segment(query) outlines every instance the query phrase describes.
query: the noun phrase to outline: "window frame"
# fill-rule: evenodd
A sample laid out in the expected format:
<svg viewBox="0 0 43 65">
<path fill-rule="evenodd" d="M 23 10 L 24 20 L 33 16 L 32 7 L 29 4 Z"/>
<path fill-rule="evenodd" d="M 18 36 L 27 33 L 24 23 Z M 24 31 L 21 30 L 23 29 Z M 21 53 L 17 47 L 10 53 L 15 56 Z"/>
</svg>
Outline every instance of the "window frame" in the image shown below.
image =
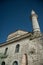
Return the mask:
<svg viewBox="0 0 43 65">
<path fill-rule="evenodd" d="M 17 44 L 15 49 L 15 53 L 18 53 L 20 48 L 20 44 Z"/>
<path fill-rule="evenodd" d="M 14 61 L 13 64 L 14 65 L 14 63 L 17 63 L 15 65 L 18 65 L 18 61 Z"/>
<path fill-rule="evenodd" d="M 6 47 L 5 50 L 4 55 L 6 55 L 8 50 L 8 47 Z"/>
<path fill-rule="evenodd" d="M 6 65 L 5 64 L 5 61 L 2 61 L 1 65 Z M 3 64 L 3 63 L 4 63 L 4 64 Z"/>
</svg>

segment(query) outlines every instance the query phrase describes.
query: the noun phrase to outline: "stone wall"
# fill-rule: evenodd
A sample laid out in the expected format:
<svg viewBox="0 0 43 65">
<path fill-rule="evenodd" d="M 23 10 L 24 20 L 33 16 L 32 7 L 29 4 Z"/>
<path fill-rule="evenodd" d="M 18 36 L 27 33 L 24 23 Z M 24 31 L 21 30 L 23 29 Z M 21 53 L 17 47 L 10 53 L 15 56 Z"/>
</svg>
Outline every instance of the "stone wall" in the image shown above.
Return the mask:
<svg viewBox="0 0 43 65">
<path fill-rule="evenodd" d="M 39 65 L 43 64 L 43 50 L 40 39 L 38 38 L 31 40 L 28 39 L 30 38 L 26 38 L 21 40 L 20 40 L 16 42 L 14 42 L 10 44 L 0 47 L 0 53 L 4 54 L 6 48 L 8 47 L 7 53 L 7 57 L 3 58 L 0 58 L 0 65 L 1 65 L 2 62 L 5 61 L 5 64 L 8 65 L 13 65 L 13 62 L 16 61 L 18 62 L 18 65 L 22 65 L 22 59 L 24 54 L 28 55 L 27 56 L 28 65 Z M 15 52 L 16 46 L 18 43 L 20 45 L 19 52 L 17 53 Z"/>
</svg>

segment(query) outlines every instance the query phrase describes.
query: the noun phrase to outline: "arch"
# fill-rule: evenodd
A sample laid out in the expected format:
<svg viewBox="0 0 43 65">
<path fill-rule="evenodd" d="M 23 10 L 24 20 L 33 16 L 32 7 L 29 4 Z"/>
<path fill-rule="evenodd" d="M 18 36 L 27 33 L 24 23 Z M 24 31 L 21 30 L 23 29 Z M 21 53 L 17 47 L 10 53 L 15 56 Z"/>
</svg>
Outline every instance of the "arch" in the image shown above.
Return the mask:
<svg viewBox="0 0 43 65">
<path fill-rule="evenodd" d="M 6 55 L 8 48 L 8 46 L 5 50 L 4 55 Z"/>
<path fill-rule="evenodd" d="M 18 63 L 19 62 L 15 61 L 14 60 L 13 65 L 18 65 Z"/>
<path fill-rule="evenodd" d="M 18 44 L 17 43 L 15 51 L 16 53 L 20 51 L 19 50 L 20 45 Z"/>
<path fill-rule="evenodd" d="M 22 65 L 28 65 L 28 59 L 27 54 L 23 54 L 22 59 Z"/>
<path fill-rule="evenodd" d="M 26 58 L 26 65 L 28 65 L 28 58 L 26 53 L 24 54 Z"/>
<path fill-rule="evenodd" d="M 5 64 L 4 60 L 1 65 L 5 65 Z"/>
</svg>

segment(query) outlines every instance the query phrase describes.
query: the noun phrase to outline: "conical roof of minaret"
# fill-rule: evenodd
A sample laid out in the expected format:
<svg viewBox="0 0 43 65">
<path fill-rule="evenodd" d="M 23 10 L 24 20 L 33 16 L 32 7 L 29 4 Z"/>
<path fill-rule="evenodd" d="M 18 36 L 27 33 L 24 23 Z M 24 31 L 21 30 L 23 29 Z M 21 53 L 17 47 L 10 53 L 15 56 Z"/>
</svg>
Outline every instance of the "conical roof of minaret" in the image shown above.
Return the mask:
<svg viewBox="0 0 43 65">
<path fill-rule="evenodd" d="M 31 12 L 31 16 L 33 16 L 33 15 L 37 17 L 38 19 L 38 16 L 33 9 Z"/>
<path fill-rule="evenodd" d="M 35 14 L 35 11 L 33 9 L 31 12 L 31 15 Z"/>
</svg>

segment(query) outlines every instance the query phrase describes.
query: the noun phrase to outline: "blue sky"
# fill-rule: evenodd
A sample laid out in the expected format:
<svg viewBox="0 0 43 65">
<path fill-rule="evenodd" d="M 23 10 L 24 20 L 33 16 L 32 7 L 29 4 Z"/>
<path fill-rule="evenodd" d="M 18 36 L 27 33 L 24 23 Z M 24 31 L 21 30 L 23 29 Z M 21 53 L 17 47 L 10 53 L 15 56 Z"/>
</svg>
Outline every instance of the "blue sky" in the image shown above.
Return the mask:
<svg viewBox="0 0 43 65">
<path fill-rule="evenodd" d="M 32 8 L 36 13 L 37 13 L 39 17 L 38 16 L 39 25 L 40 23 L 41 32 L 43 32 L 43 0 L 0 0 L 0 43 L 6 41 L 7 37 L 10 33 L 15 32 L 15 31 L 20 29 L 23 30 L 30 32 L 32 32 L 32 26 L 30 17 Z"/>
</svg>

